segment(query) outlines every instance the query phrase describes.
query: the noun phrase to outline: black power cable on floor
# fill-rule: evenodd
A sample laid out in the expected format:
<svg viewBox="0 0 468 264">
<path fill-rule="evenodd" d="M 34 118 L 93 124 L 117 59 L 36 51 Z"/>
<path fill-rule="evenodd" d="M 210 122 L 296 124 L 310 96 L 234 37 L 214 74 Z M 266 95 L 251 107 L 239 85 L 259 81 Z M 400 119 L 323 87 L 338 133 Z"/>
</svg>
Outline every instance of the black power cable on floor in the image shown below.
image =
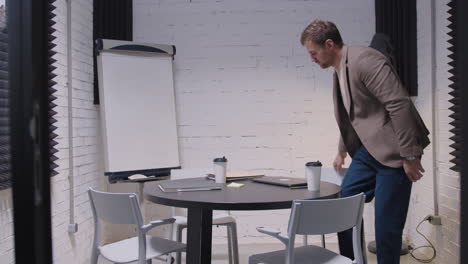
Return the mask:
<svg viewBox="0 0 468 264">
<path fill-rule="evenodd" d="M 431 263 L 436 257 L 436 250 L 435 248 L 428 238 L 418 230 L 418 229 L 423 222 L 428 221 L 429 221 L 430 217 L 431 216 L 427 216 L 418 224 L 416 228 L 416 232 L 422 236 L 429 244 L 429 245 L 420 246 L 412 249 L 411 248 L 409 252 L 413 258 L 422 263 Z M 427 259 L 423 259 L 419 258 L 414 255 L 414 251 L 415 251 L 423 248 L 431 248 L 433 252 L 433 256 L 431 258 Z"/>
</svg>

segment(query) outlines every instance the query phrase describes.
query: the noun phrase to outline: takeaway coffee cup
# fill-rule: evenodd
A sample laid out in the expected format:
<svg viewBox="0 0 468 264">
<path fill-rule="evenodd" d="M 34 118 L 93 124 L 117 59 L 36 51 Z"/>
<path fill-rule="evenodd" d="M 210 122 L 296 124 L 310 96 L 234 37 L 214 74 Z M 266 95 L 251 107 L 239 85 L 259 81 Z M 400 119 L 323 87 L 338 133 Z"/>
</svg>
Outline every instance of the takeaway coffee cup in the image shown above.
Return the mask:
<svg viewBox="0 0 468 264">
<path fill-rule="evenodd" d="M 216 183 L 226 183 L 226 174 L 227 160 L 224 156 L 221 158 L 215 158 L 213 162 L 214 162 L 214 166 L 215 180 Z"/>
<path fill-rule="evenodd" d="M 306 170 L 305 174 L 307 181 L 307 186 L 308 190 L 315 191 L 321 190 L 320 189 L 321 171 L 322 165 L 320 161 L 316 161 L 314 162 L 310 162 L 306 163 Z"/>
</svg>

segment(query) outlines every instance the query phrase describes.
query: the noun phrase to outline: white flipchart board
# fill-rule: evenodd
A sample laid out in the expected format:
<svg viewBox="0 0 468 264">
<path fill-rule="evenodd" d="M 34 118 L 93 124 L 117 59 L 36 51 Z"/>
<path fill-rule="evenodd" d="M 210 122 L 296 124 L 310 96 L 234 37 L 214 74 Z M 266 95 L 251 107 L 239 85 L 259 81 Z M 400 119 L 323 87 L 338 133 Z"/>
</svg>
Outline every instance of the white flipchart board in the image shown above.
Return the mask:
<svg viewBox="0 0 468 264">
<path fill-rule="evenodd" d="M 173 60 L 172 55 L 158 53 L 148 50 L 138 51 L 125 49 L 125 47 L 149 47 L 130 42 L 104 40 L 104 49 L 100 50 L 97 58 L 98 64 L 100 107 L 102 126 L 102 135 L 104 151 L 105 172 L 109 173 L 148 170 L 176 167 L 180 166 L 178 149 L 173 74 Z M 106 44 L 115 47 L 122 47 L 119 49 L 106 49 Z M 160 46 L 173 47 L 167 45 Z"/>
</svg>

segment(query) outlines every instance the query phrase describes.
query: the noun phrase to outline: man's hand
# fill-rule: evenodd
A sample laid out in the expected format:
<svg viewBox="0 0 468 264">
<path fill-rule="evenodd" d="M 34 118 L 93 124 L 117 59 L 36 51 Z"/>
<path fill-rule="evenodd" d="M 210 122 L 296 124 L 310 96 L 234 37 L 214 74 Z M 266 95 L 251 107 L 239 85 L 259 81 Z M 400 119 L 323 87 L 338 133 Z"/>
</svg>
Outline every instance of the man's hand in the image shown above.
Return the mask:
<svg viewBox="0 0 468 264">
<path fill-rule="evenodd" d="M 336 171 L 341 171 L 342 167 L 343 166 L 345 162 L 344 163 L 347 154 L 345 153 L 347 152 L 338 152 L 333 163 L 333 166 Z"/>
<path fill-rule="evenodd" d="M 403 167 L 405 172 L 407 176 L 410 181 L 415 182 L 422 178 L 424 170 L 419 159 L 408 161 L 410 160 L 404 160 L 403 163 Z"/>
</svg>

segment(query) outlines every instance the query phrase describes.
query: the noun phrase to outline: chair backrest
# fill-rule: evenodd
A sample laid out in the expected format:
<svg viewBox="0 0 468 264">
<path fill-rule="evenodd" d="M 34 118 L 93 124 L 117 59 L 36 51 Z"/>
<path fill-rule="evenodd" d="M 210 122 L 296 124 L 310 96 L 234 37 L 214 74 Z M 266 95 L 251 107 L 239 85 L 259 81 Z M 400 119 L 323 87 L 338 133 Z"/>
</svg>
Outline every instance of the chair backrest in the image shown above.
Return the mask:
<svg viewBox="0 0 468 264">
<path fill-rule="evenodd" d="M 362 216 L 365 198 L 365 195 L 362 193 L 354 196 L 344 198 L 320 200 L 297 200 L 293 201 L 290 219 L 289 221 L 288 232 L 289 241 L 286 250 L 285 263 L 294 263 L 294 243 L 296 234 L 306 235 L 310 234 L 314 235 L 340 232 L 352 228 L 353 230 L 353 246 L 354 258 L 353 263 L 361 264 L 365 263 L 365 258 L 362 251 L 361 230 Z"/>
<path fill-rule="evenodd" d="M 365 195 L 363 193 L 350 197 L 334 199 L 314 200 L 295 200 L 293 203 L 288 230 L 289 235 L 296 234 L 304 235 L 308 234 L 312 235 L 334 233 L 346 230 L 356 226 L 361 223 Z"/>
<path fill-rule="evenodd" d="M 338 172 L 333 168 L 322 168 L 321 171 L 321 180 L 327 182 L 333 183 L 338 185 L 342 185 L 341 184 L 347 172 L 348 168 L 342 168 L 340 172 Z"/>
<path fill-rule="evenodd" d="M 93 213 L 96 219 L 115 224 L 134 224 L 140 227 L 143 225 L 143 220 L 136 194 L 132 193 L 112 193 L 96 191 L 90 188 L 88 192 Z"/>
</svg>

